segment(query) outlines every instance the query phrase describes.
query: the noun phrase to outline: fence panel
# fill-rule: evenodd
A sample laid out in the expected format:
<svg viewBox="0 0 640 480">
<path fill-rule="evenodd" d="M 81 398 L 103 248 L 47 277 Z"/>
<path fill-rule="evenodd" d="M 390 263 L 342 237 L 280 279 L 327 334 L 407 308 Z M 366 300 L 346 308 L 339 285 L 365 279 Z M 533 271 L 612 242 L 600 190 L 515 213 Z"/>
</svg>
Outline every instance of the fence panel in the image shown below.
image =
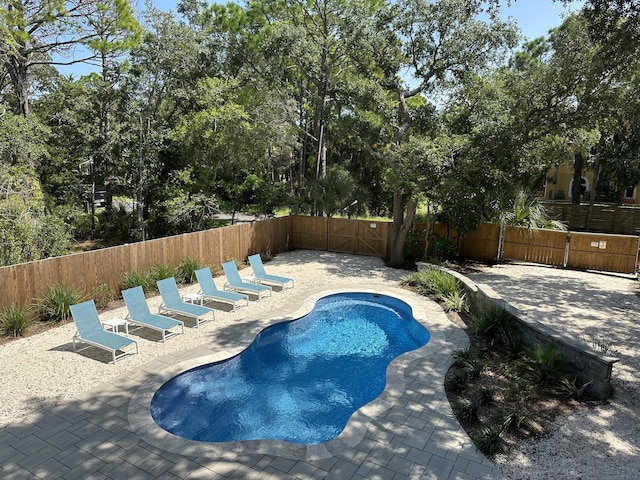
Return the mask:
<svg viewBox="0 0 640 480">
<path fill-rule="evenodd" d="M 357 254 L 366 255 L 378 256 L 383 258 L 387 258 L 388 248 L 388 230 L 389 222 L 358 221 L 358 226 L 356 252 Z"/>
<path fill-rule="evenodd" d="M 351 253 L 356 253 L 357 249 L 358 223 L 360 223 L 356 220 L 329 218 L 328 225 L 327 246 L 327 250 L 332 252 Z"/>
<path fill-rule="evenodd" d="M 564 261 L 567 239 L 567 232 L 548 230 L 529 230 L 524 228 L 508 227 L 505 231 L 505 236 L 503 248 L 503 258 L 560 266 L 564 265 Z"/>
<path fill-rule="evenodd" d="M 634 271 L 636 260 L 636 253 L 638 246 L 638 237 L 588 233 L 572 232 L 570 236 L 567 268 L 585 268 L 612 272 L 629 273 Z"/>
<path fill-rule="evenodd" d="M 459 240 L 459 254 L 464 257 L 477 260 L 488 261 L 494 260 L 497 256 L 499 237 L 499 226 L 492 224 L 482 224 L 473 232 L 467 234 Z"/>
<path fill-rule="evenodd" d="M 317 250 L 327 250 L 327 238 L 328 218 L 324 217 L 298 216 L 294 216 L 292 224 L 292 247 L 299 248 Z"/>
</svg>

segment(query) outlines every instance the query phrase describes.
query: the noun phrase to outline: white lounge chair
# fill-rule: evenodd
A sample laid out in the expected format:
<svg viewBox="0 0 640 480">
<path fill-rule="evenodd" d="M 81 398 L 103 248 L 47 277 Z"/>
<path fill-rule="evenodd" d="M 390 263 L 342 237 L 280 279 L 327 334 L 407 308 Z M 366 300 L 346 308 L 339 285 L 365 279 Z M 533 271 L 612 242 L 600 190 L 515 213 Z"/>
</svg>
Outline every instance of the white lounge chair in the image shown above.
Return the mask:
<svg viewBox="0 0 640 480">
<path fill-rule="evenodd" d="M 196 323 L 196 328 L 202 323 L 208 320 L 204 318 L 211 313 L 213 319 L 215 319 L 215 313 L 213 309 L 200 305 L 184 302 L 181 297 L 174 278 L 170 277 L 156 282 L 162 298 L 162 303 L 158 309 L 159 313 L 177 314 L 187 316 L 195 319 Z"/>
<path fill-rule="evenodd" d="M 155 330 L 161 332 L 163 343 L 168 338 L 179 334 L 184 333 L 184 322 L 179 320 L 156 314 L 150 312 L 143 290 L 141 286 L 132 288 L 121 291 L 128 311 L 127 319 L 130 323 Z M 180 331 L 171 329 L 178 326 L 182 327 Z"/>
<path fill-rule="evenodd" d="M 262 284 L 279 286 L 283 289 L 289 288 L 293 288 L 294 284 L 294 280 L 290 278 L 281 276 L 267 274 L 263 265 L 260 254 L 255 254 L 248 257 L 254 276 L 258 282 Z"/>
<path fill-rule="evenodd" d="M 134 352 L 124 349 L 132 345 L 135 346 L 135 353 L 139 353 L 137 341 L 112 332 L 105 331 L 101 322 L 93 299 L 82 303 L 70 306 L 70 310 L 76 326 L 77 331 L 73 338 L 73 346 L 76 351 L 76 340 L 87 344 L 112 352 L 113 362 L 115 366 L 117 359 L 121 358 Z"/>
<path fill-rule="evenodd" d="M 195 273 L 200 288 L 199 293 L 203 298 L 215 301 L 231 304 L 234 311 L 239 307 L 249 305 L 248 296 L 246 295 L 230 291 L 222 291 L 218 289 L 214 281 L 211 271 L 208 267 L 196 270 Z"/>
</svg>

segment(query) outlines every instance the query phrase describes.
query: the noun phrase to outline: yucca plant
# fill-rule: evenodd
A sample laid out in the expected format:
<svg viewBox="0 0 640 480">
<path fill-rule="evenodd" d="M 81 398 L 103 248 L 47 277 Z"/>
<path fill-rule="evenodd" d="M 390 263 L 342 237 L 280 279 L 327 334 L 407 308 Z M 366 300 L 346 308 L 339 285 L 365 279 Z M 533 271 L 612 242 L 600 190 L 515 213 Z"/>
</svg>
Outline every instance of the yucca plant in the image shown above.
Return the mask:
<svg viewBox="0 0 640 480">
<path fill-rule="evenodd" d="M 495 306 L 484 310 L 474 318 L 473 327 L 474 333 L 483 341 L 492 346 L 496 346 L 502 348 L 508 347 L 513 349 L 517 342 L 518 335 L 515 318 L 505 310 Z"/>
<path fill-rule="evenodd" d="M 475 421 L 478 417 L 479 404 L 474 401 L 474 400 L 466 398 L 460 398 L 453 403 L 452 407 L 455 413 L 457 418 L 464 422 L 470 423 Z"/>
<path fill-rule="evenodd" d="M 157 288 L 154 277 L 148 273 L 138 270 L 123 273 L 122 282 L 123 289 L 127 289 L 132 288 L 137 286 L 141 286 L 145 294 L 152 292 Z"/>
<path fill-rule="evenodd" d="M 28 328 L 32 322 L 33 318 L 33 310 L 28 306 L 19 306 L 12 304 L 11 306 L 3 309 L 0 313 L 0 330 L 3 335 L 16 337 L 24 333 Z"/>
<path fill-rule="evenodd" d="M 195 271 L 203 267 L 200 260 L 194 258 L 188 257 L 184 257 L 180 262 L 176 270 L 175 275 L 177 282 L 185 284 L 189 284 L 195 282 Z"/>
<path fill-rule="evenodd" d="M 47 321 L 58 322 L 66 321 L 71 317 L 70 306 L 84 301 L 84 294 L 79 291 L 76 287 L 62 284 L 50 286 L 49 289 L 40 301 L 38 306 L 42 319 Z"/>
<path fill-rule="evenodd" d="M 440 297 L 442 301 L 444 310 L 446 311 L 467 312 L 469 308 L 466 298 L 466 294 L 458 290 L 449 294 L 443 295 Z"/>
</svg>

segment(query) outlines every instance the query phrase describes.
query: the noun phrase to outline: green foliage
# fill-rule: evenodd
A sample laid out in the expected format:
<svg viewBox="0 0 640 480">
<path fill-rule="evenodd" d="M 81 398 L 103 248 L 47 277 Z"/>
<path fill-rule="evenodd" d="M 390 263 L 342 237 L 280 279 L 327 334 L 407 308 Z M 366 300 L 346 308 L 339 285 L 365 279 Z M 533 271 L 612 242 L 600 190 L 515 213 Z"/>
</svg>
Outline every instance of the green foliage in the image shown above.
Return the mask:
<svg viewBox="0 0 640 480">
<path fill-rule="evenodd" d="M 501 427 L 505 431 L 522 429 L 526 430 L 530 428 L 530 422 L 526 415 L 523 411 L 515 409 L 507 409 L 507 410 L 500 412 L 495 419 L 495 424 Z"/>
<path fill-rule="evenodd" d="M 492 456 L 498 453 L 505 452 L 507 447 L 501 439 L 502 429 L 502 425 L 493 425 L 495 426 L 483 427 L 475 434 L 473 439 L 476 445 L 485 455 Z"/>
<path fill-rule="evenodd" d="M 456 246 L 449 238 L 432 233 L 429 237 L 428 255 L 441 259 L 446 259 L 458 256 L 458 251 Z"/>
<path fill-rule="evenodd" d="M 151 278 L 154 282 L 158 280 L 166 279 L 167 278 L 174 277 L 176 269 L 167 265 L 163 264 L 158 264 L 153 266 L 149 274 Z"/>
<path fill-rule="evenodd" d="M 195 271 L 203 267 L 199 259 L 186 256 L 182 259 L 176 269 L 175 274 L 176 281 L 179 283 L 188 284 L 195 282 Z"/>
<path fill-rule="evenodd" d="M 456 312 L 468 311 L 469 309 L 468 303 L 466 298 L 466 294 L 458 290 L 454 291 L 454 292 L 441 296 L 441 300 L 442 300 L 445 311 L 458 311 Z"/>
<path fill-rule="evenodd" d="M 537 393 L 537 386 L 526 379 L 521 377 L 516 377 L 511 383 L 507 391 L 507 398 L 522 405 L 525 405 L 535 397 Z"/>
<path fill-rule="evenodd" d="M 479 404 L 472 399 L 462 397 L 453 402 L 452 408 L 458 418 L 463 422 L 467 423 L 471 423 L 476 421 L 478 417 Z"/>
<path fill-rule="evenodd" d="M 522 347 L 515 320 L 507 311 L 499 307 L 492 307 L 482 311 L 479 315 L 475 316 L 473 322 L 473 331 L 479 338 L 489 346 L 496 346 L 514 354 L 513 349 L 517 350 Z"/>
<path fill-rule="evenodd" d="M 472 401 L 476 403 L 479 406 L 486 405 L 492 402 L 494 398 L 495 393 L 493 389 L 483 386 L 473 391 L 472 396 Z"/>
<path fill-rule="evenodd" d="M 14 304 L 9 307 L 4 308 L 0 313 L 0 330 L 3 335 L 12 336 L 16 337 L 23 334 L 29 327 L 33 320 L 33 310 L 28 306 L 21 307 Z"/>
<path fill-rule="evenodd" d="M 573 398 L 577 399 L 582 397 L 589 385 L 593 382 L 592 380 L 585 383 L 580 384 L 577 376 L 564 376 L 560 382 L 560 387 L 564 394 L 568 398 Z"/>
<path fill-rule="evenodd" d="M 567 371 L 567 366 L 566 362 L 562 356 L 557 350 L 556 346 L 551 344 L 544 348 L 538 344 L 533 350 L 528 351 L 525 361 L 528 370 L 532 375 L 535 381 L 539 383 L 560 382 Z"/>
<path fill-rule="evenodd" d="M 38 308 L 41 318 L 46 321 L 57 322 L 67 321 L 71 316 L 70 306 L 84 301 L 85 297 L 76 287 L 63 284 L 58 284 L 50 287 L 38 304 Z"/>
<path fill-rule="evenodd" d="M 103 309 L 107 307 L 111 301 L 113 301 L 116 297 L 116 293 L 115 289 L 106 284 L 100 284 L 94 291 L 93 296 L 95 304 L 98 309 Z"/>
<path fill-rule="evenodd" d="M 146 296 L 157 289 L 156 280 L 149 272 L 145 272 L 138 270 L 123 273 L 122 280 L 123 289 L 129 289 L 137 286 L 141 286 Z"/>
<path fill-rule="evenodd" d="M 447 391 L 454 392 L 461 392 L 467 386 L 470 376 L 468 370 L 463 369 L 448 373 L 445 379 L 445 386 Z"/>
</svg>

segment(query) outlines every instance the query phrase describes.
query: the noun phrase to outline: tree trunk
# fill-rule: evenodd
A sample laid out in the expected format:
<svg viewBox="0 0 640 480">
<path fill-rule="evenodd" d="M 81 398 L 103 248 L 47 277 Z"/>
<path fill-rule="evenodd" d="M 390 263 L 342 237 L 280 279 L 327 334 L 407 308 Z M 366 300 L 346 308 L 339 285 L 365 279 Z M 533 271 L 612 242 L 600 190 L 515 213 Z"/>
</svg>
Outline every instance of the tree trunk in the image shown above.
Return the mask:
<svg viewBox="0 0 640 480">
<path fill-rule="evenodd" d="M 390 266 L 394 268 L 404 268 L 405 258 L 405 246 L 408 235 L 412 227 L 414 222 L 417 204 L 413 195 L 407 195 L 400 192 L 394 193 L 393 208 L 393 224 L 392 241 L 390 257 Z"/>
<path fill-rule="evenodd" d="M 580 204 L 581 197 L 582 191 L 582 173 L 584 160 L 581 152 L 576 152 L 574 155 L 574 172 L 572 189 L 571 196 L 571 203 L 575 205 Z"/>
<path fill-rule="evenodd" d="M 29 102 L 29 80 L 28 76 L 27 59 L 19 55 L 11 56 L 4 64 L 11 79 L 18 102 L 19 113 L 25 117 L 29 115 L 30 111 Z"/>
<path fill-rule="evenodd" d="M 591 187 L 589 198 L 589 206 L 585 225 L 585 229 L 588 231 L 590 227 L 591 218 L 596 195 L 598 178 L 599 177 L 600 159 L 601 153 L 604 147 L 605 141 L 605 137 L 602 132 L 597 146 L 596 154 L 594 159 L 593 174 L 593 181 Z"/>
</svg>

